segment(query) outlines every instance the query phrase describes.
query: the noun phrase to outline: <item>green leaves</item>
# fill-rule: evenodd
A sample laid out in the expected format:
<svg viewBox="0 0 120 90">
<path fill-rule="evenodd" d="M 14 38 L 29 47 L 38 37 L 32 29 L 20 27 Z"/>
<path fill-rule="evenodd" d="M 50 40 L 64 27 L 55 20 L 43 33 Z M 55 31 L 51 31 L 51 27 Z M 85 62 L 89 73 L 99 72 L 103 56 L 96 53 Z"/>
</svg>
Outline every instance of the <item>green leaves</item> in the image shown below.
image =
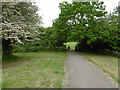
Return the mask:
<svg viewBox="0 0 120 90">
<path fill-rule="evenodd" d="M 105 6 L 104 7 L 103 2 L 98 1 L 96 2 L 74 2 L 71 4 L 70 4 L 66 2 L 60 3 L 60 6 L 61 12 L 58 19 L 54 23 L 54 27 L 59 31 L 58 34 L 58 35 L 63 36 L 64 34 L 64 38 L 60 38 L 66 41 L 76 41 L 83 42 L 89 44 L 90 47 L 91 43 L 93 46 L 91 47 L 95 48 L 93 47 L 97 45 L 100 47 L 101 46 L 107 47 L 110 46 L 109 48 L 111 48 L 111 46 L 115 46 L 114 47 L 118 45 L 116 41 L 115 43 L 116 39 L 118 42 L 118 34 L 119 32 L 117 28 L 118 23 L 116 14 L 110 15 L 109 14 L 107 18 L 106 16 L 107 12 L 106 13 Z M 104 46 L 105 45 L 107 46 Z"/>
</svg>

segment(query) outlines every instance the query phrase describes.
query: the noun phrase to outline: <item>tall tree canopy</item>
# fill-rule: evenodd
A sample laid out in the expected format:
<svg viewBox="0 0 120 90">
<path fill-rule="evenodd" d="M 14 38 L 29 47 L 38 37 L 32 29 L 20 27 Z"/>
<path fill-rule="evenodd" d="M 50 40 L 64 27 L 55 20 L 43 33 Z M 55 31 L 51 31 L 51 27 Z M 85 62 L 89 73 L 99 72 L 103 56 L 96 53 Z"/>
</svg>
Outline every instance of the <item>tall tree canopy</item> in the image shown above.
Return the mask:
<svg viewBox="0 0 120 90">
<path fill-rule="evenodd" d="M 23 41 L 24 40 L 29 40 L 35 38 L 37 34 L 39 34 L 37 30 L 36 31 L 36 27 L 41 23 L 41 17 L 39 17 L 37 13 L 38 9 L 37 6 L 36 6 L 31 2 L 13 2 L 15 3 L 7 2 L 3 2 L 2 5 L 2 38 L 3 54 L 3 58 L 6 57 L 8 58 L 12 56 L 12 45 L 16 43 L 24 44 Z"/>
<path fill-rule="evenodd" d="M 74 2 L 71 4 L 67 3 L 69 2 L 64 2 L 60 3 L 60 7 L 61 13 L 59 14 L 59 18 L 58 18 L 54 21 L 53 26 L 56 27 L 57 31 L 61 33 L 58 33 L 63 36 L 61 39 L 65 41 L 76 41 L 80 42 L 81 46 L 78 46 L 84 49 L 104 49 L 109 47 L 110 49 L 113 48 L 115 49 L 116 47 L 118 50 L 118 30 L 117 25 L 116 25 L 118 21 L 117 22 L 117 17 L 119 17 L 115 14 L 111 15 L 113 16 L 106 17 L 107 12 L 106 12 L 104 4 L 104 2 L 98 1 L 96 2 Z M 111 18 L 112 20 L 109 19 Z M 113 35 L 111 34 L 114 33 Z M 64 32 L 64 36 L 63 35 Z M 111 23 L 113 24 L 110 24 Z"/>
</svg>

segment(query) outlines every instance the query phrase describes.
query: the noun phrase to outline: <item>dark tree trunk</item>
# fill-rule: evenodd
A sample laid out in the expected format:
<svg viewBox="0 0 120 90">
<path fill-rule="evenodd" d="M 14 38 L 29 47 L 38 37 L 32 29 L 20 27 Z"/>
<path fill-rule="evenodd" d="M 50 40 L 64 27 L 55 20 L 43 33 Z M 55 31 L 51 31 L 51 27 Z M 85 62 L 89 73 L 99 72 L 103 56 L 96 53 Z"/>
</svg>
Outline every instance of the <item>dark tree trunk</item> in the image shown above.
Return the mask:
<svg viewBox="0 0 120 90">
<path fill-rule="evenodd" d="M 4 59 L 8 59 L 12 58 L 12 48 L 11 44 L 10 39 L 7 40 L 3 39 L 2 42 L 2 58 Z"/>
</svg>

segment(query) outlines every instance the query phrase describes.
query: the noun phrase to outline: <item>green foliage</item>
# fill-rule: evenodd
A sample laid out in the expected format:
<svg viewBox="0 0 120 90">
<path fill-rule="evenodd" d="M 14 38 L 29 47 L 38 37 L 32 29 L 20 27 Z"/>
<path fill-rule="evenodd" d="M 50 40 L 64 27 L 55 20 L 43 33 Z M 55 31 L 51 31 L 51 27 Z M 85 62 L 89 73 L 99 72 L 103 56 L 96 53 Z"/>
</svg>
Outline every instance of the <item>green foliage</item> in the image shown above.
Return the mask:
<svg viewBox="0 0 120 90">
<path fill-rule="evenodd" d="M 66 46 L 62 44 L 64 43 L 59 41 L 61 41 L 61 38 L 59 38 L 58 34 L 56 29 L 52 27 L 45 28 L 41 27 L 38 27 L 38 32 L 42 33 L 38 36 L 36 37 L 40 39 L 40 40 L 27 41 L 23 41 L 26 42 L 22 45 L 14 45 L 14 52 L 37 52 L 41 50 L 61 50 L 59 51 L 63 50 L 66 50 Z"/>
<path fill-rule="evenodd" d="M 38 29 L 43 33 L 41 37 L 41 43 L 43 44 L 41 44 L 43 48 L 47 49 L 56 50 L 66 50 L 65 46 L 63 44 L 64 40 L 61 38 L 65 37 L 59 33 L 61 32 L 57 32 L 59 31 L 54 27 L 47 27 L 49 28 Z M 61 35 L 61 36 L 60 37 L 60 35 Z"/>
<path fill-rule="evenodd" d="M 31 44 L 28 43 L 24 45 L 18 45 L 16 46 L 15 44 L 13 51 L 14 52 L 36 52 L 44 49 L 40 46 L 38 46 Z"/>
<path fill-rule="evenodd" d="M 26 40 L 32 40 L 37 41 L 35 40 L 40 38 L 36 38 L 36 37 L 41 34 L 37 31 L 36 27 L 41 24 L 41 17 L 39 17 L 37 13 L 38 9 L 37 6 L 36 6 L 31 2 L 3 2 L 2 5 L 2 16 L 1 14 L 2 20 L 2 42 L 3 40 L 2 44 L 3 48 L 2 50 L 3 58 L 11 58 L 12 56 L 13 45 L 18 44 L 22 44 L 26 43 Z"/>
<path fill-rule="evenodd" d="M 61 34 L 62 34 L 62 32 L 64 33 L 65 37 L 64 36 L 63 40 L 75 41 L 79 40 L 78 41 L 85 39 L 83 38 L 88 38 L 88 39 L 90 43 L 97 40 L 96 39 L 95 37 L 93 40 L 94 33 L 96 33 L 98 29 L 98 27 L 96 27 L 95 22 L 96 24 L 99 19 L 99 17 L 101 17 L 105 15 L 107 13 L 104 10 L 104 5 L 103 7 L 101 3 L 94 2 L 96 3 L 84 2 L 75 2 L 71 4 L 67 3 L 67 2 L 60 3 L 60 6 L 59 6 L 61 10 L 61 14 L 60 12 L 59 16 L 58 20 L 57 18 L 53 25 L 58 29 Z M 99 7 L 94 7 L 97 6 Z M 95 18 L 96 17 L 98 18 Z"/>
<path fill-rule="evenodd" d="M 118 13 L 117 9 L 114 13 L 110 15 L 106 15 L 107 13 L 105 10 L 105 6 L 102 4 L 105 2 L 96 1 L 98 2 L 74 2 L 71 4 L 70 4 L 67 2 L 62 2 L 59 7 L 61 11 L 60 15 L 59 13 L 59 18 L 55 19 L 53 23 L 54 28 L 57 30 L 57 34 L 58 34 L 59 38 L 58 40 L 59 42 L 63 40 L 64 42 L 71 41 L 76 41 L 80 42 L 78 43 L 83 45 L 80 46 L 82 46 L 81 48 L 88 50 L 94 50 L 92 51 L 99 49 L 106 50 L 104 49 L 119 50 L 120 48 L 118 47 L 119 45 L 119 43 L 118 43 L 120 35 L 119 36 L 120 31 L 118 29 Z M 62 37 L 59 36 L 64 36 Z"/>
<path fill-rule="evenodd" d="M 26 52 L 33 51 L 33 52 L 47 49 L 54 50 L 66 50 L 66 48 L 64 44 L 62 43 L 69 42 L 73 42 L 71 41 L 78 42 L 79 42 L 79 45 L 75 48 L 80 50 L 82 50 L 80 49 L 95 51 L 101 51 L 107 49 L 116 51 L 120 50 L 119 45 L 119 40 L 120 34 L 119 36 L 120 31 L 118 29 L 118 18 L 119 20 L 118 13 L 118 8 L 116 8 L 114 12 L 111 14 L 107 14 L 106 16 L 105 6 L 103 6 L 103 2 L 98 1 L 96 2 L 73 2 L 72 4 L 68 4 L 70 3 L 63 1 L 65 2 L 60 3 L 59 7 L 61 11 L 58 18 L 53 21 L 53 27 L 44 28 L 38 26 L 41 21 L 41 17 L 37 17 L 39 16 L 35 13 L 37 11 L 37 7 L 33 5 L 31 4 L 33 3 L 18 3 L 17 2 L 16 7 L 20 8 L 21 16 L 24 17 L 25 21 L 27 21 L 23 23 L 26 23 L 24 29 L 30 32 L 25 33 L 31 35 L 25 36 L 25 38 L 21 37 L 18 39 L 21 39 L 24 44 L 22 45 L 18 45 L 14 47 L 14 52 L 19 52 L 21 51 Z M 34 8 L 32 10 L 29 8 L 28 7 Z M 20 34 L 23 35 L 24 37 L 24 34 Z M 30 16 L 29 18 L 27 17 Z"/>
</svg>

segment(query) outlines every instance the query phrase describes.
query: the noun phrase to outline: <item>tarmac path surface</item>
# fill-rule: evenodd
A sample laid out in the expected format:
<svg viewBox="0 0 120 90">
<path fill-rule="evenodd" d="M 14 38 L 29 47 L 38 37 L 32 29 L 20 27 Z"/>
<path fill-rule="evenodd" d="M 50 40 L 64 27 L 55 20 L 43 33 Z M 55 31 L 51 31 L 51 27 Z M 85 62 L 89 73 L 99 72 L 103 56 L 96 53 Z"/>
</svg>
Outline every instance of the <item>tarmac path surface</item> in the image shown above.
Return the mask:
<svg viewBox="0 0 120 90">
<path fill-rule="evenodd" d="M 112 80 L 106 75 L 95 65 L 88 61 L 82 56 L 74 51 L 68 51 L 68 56 L 67 60 L 65 64 L 65 67 L 69 83 L 70 83 L 70 86 L 68 87 L 75 88 L 118 88 L 114 81 Z"/>
</svg>

